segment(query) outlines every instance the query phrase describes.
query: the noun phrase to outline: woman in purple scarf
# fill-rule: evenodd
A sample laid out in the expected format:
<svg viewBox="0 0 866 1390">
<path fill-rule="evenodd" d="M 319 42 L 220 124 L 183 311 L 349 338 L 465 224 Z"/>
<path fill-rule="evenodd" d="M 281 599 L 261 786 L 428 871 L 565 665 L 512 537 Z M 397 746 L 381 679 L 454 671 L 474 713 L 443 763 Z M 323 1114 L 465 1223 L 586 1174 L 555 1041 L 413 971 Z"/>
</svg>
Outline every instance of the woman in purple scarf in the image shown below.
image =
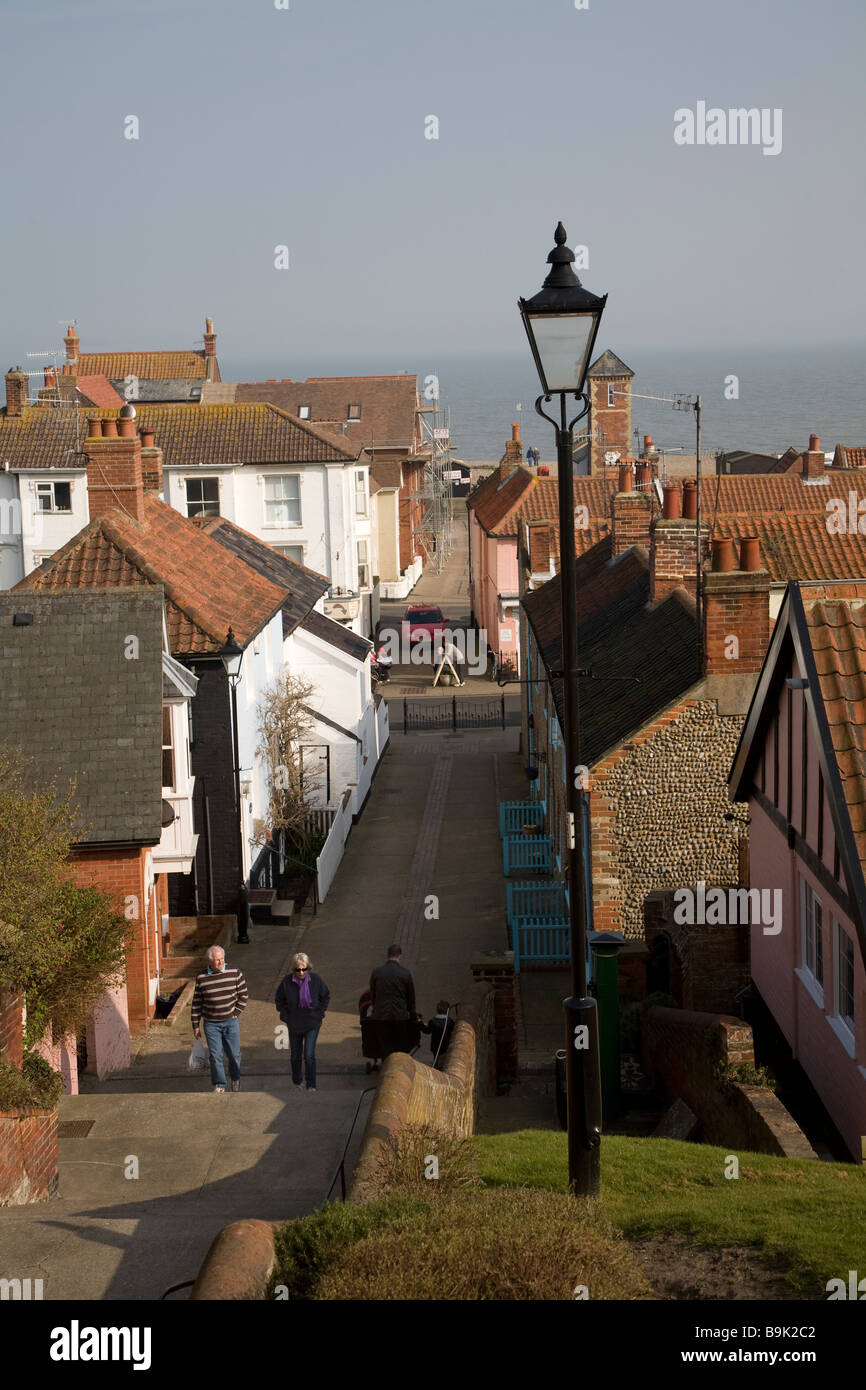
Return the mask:
<svg viewBox="0 0 866 1390">
<path fill-rule="evenodd" d="M 329 990 L 322 978 L 312 971 L 311 962 L 306 954 L 300 952 L 294 956 L 290 973 L 284 977 L 276 991 L 275 1004 L 279 1014 L 289 1033 L 292 1080 L 296 1087 L 302 1086 L 302 1062 L 308 1091 L 316 1091 L 316 1065 L 315 1048 L 317 1036 L 330 1001 Z"/>
</svg>

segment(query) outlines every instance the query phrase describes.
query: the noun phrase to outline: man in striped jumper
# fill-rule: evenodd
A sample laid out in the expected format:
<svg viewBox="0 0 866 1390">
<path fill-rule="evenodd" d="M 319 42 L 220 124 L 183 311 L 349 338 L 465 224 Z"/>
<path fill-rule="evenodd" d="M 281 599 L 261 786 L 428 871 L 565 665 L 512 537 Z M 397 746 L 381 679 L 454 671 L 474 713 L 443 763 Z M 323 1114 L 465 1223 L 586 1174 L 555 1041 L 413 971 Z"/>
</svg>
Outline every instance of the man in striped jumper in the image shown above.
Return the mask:
<svg viewBox="0 0 866 1390">
<path fill-rule="evenodd" d="M 203 1022 L 205 1037 L 209 1051 L 211 1076 L 214 1093 L 225 1093 L 226 1081 L 223 1058 L 223 1049 L 228 1053 L 232 1092 L 240 1091 L 240 1064 L 241 1060 L 239 1016 L 247 1004 L 248 993 L 245 979 L 239 968 L 226 966 L 225 953 L 220 946 L 212 946 L 207 952 L 208 970 L 197 976 L 191 1010 L 191 1020 L 195 1038 L 200 1038 L 200 1022 Z"/>
</svg>

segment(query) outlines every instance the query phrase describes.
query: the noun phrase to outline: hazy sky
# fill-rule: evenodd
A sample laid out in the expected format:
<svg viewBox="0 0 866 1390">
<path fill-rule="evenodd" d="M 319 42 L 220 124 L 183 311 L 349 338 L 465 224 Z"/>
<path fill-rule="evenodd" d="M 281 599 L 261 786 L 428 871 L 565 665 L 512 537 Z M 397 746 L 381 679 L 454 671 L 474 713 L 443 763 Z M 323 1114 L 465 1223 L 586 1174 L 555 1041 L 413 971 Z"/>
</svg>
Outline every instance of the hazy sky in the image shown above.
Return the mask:
<svg viewBox="0 0 866 1390">
<path fill-rule="evenodd" d="M 434 354 L 527 351 L 514 301 L 539 289 L 556 221 L 590 250 L 584 285 L 610 297 L 602 333 L 605 344 L 692 347 L 783 342 L 810 333 L 815 341 L 864 340 L 864 0 L 590 0 L 586 11 L 567 0 L 291 0 L 288 11 L 264 0 L 54 0 L 16 6 L 2 4 L 3 285 L 0 361 L 4 371 L 29 352 L 63 346 L 61 320 L 75 316 L 84 349 L 192 346 L 212 315 L 221 356 L 257 359 L 385 356 L 414 371 Z M 677 145 L 674 112 L 706 107 L 782 109 L 782 152 L 767 156 L 760 145 Z M 289 246 L 290 269 L 273 268 L 277 245 Z M 126 117 L 138 117 L 139 140 L 124 137 Z M 439 120 L 439 139 L 425 139 L 425 117 Z"/>
</svg>

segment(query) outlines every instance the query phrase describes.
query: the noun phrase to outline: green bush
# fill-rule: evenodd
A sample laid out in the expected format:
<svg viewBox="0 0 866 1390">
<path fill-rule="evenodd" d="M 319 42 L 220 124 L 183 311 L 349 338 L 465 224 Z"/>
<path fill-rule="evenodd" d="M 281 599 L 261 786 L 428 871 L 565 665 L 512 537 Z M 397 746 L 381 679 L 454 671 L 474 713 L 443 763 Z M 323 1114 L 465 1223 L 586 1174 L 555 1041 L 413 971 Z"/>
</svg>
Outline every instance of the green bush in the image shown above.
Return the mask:
<svg viewBox="0 0 866 1390">
<path fill-rule="evenodd" d="M 5 1061 L 0 1061 L 0 1110 L 17 1111 L 32 1109 L 54 1109 L 64 1088 L 62 1079 L 42 1056 L 33 1052 L 26 1052 L 24 1056 L 21 1071 Z"/>
</svg>

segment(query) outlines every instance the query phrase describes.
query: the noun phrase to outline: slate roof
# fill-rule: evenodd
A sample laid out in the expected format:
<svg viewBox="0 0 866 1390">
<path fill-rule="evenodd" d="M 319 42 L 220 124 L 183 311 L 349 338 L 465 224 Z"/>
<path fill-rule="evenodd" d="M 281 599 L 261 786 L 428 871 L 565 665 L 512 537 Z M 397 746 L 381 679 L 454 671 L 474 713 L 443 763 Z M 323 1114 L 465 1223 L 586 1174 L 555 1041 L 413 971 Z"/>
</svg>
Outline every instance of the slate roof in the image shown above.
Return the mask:
<svg viewBox="0 0 866 1390">
<path fill-rule="evenodd" d="M 78 588 L 163 585 L 165 591 L 167 627 L 172 655 L 218 654 L 224 644 L 230 625 L 240 646 L 245 647 L 287 600 L 287 585 L 272 583 L 195 524 L 148 492 L 144 498 L 145 519 L 142 523 L 115 509 L 93 521 L 16 586 L 16 590 L 59 591 Z"/>
<path fill-rule="evenodd" d="M 138 384 L 138 393 L 130 402 L 136 406 L 140 403 L 183 403 L 201 400 L 204 383 L 200 377 L 181 377 L 179 378 L 140 378 Z M 117 379 L 113 384 L 124 400 L 126 383 L 124 379 Z"/>
<path fill-rule="evenodd" d="M 111 380 L 121 380 L 130 375 L 143 379 L 195 378 L 204 381 L 207 373 L 205 350 L 152 350 L 154 351 L 90 352 L 79 352 L 77 362 L 79 373 L 89 375 L 100 374 Z M 216 379 L 219 380 L 219 365 L 215 363 Z"/>
<path fill-rule="evenodd" d="M 722 454 L 718 461 L 717 471 L 727 475 L 760 474 L 772 474 L 786 472 L 801 455 L 792 446 L 780 457 L 740 450 L 735 450 Z"/>
<path fill-rule="evenodd" d="M 616 354 L 609 350 L 605 350 L 589 367 L 586 375 L 599 378 L 628 376 L 633 378 L 635 374 Z"/>
<path fill-rule="evenodd" d="M 576 560 L 579 666 L 597 672 L 598 678 L 580 680 L 580 757 L 589 767 L 678 700 L 698 681 L 695 605 L 685 592 L 677 590 L 656 606 L 649 606 L 650 579 L 647 553 L 635 545 L 614 561 L 611 540 L 606 540 Z M 561 664 L 560 575 L 524 598 L 523 605 L 548 670 L 558 670 Z M 562 723 L 562 677 L 551 679 L 555 707 Z M 640 683 L 612 678 L 637 675 Z"/>
<path fill-rule="evenodd" d="M 296 562 L 225 518 L 219 517 L 195 518 L 194 524 L 263 577 L 289 593 L 282 606 L 284 637 L 289 635 L 310 613 L 314 605 L 330 587 L 329 579 Z"/>
<path fill-rule="evenodd" d="M 163 598 L 161 589 L 123 588 L 83 592 L 7 593 L 0 595 L 0 721 L 3 743 L 24 749 L 26 781 L 33 787 L 54 784 L 61 796 L 74 779 L 79 842 L 90 845 L 116 843 L 154 845 L 161 839 L 162 620 Z M 12 627 L 14 613 L 32 613 L 33 626 Z M 138 660 L 126 659 L 128 635 L 138 637 Z"/>
<path fill-rule="evenodd" d="M 305 630 L 360 662 L 364 661 L 374 645 L 366 639 L 357 635 L 348 628 L 318 612 L 313 610 L 300 625 Z"/>
<path fill-rule="evenodd" d="M 136 404 L 136 425 L 154 428 L 156 445 L 163 450 L 164 467 L 229 466 L 240 464 L 327 462 L 350 462 L 358 459 L 359 448 L 348 442 L 342 444 L 324 429 L 296 420 L 270 405 L 245 405 L 149 404 Z M 0 416 L 0 467 L 7 458 L 11 469 L 86 467 L 73 411 L 32 406 L 19 417 Z M 94 410 L 91 414 L 102 417 L 117 416 L 118 411 Z M 79 434 L 85 436 L 88 428 L 85 421 L 78 420 Z"/>
<path fill-rule="evenodd" d="M 301 405 L 310 405 L 312 421 L 328 425 L 348 442 L 364 447 L 410 449 L 414 440 L 417 390 L 417 378 L 413 373 L 386 376 L 310 378 L 305 381 L 288 380 L 233 383 L 233 401 L 246 403 L 267 402 L 297 417 Z M 349 403 L 361 405 L 361 418 L 355 422 L 347 420 Z M 211 389 L 207 386 L 202 399 L 208 401 Z"/>
</svg>

